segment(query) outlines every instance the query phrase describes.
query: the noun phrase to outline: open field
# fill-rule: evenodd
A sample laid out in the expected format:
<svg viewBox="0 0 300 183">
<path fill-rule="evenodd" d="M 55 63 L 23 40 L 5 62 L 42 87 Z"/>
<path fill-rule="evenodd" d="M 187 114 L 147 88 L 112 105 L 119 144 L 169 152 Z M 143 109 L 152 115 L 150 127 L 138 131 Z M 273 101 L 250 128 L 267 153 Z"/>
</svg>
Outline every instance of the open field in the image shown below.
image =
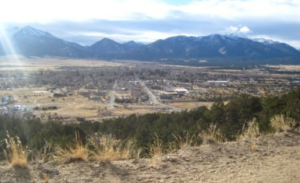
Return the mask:
<svg viewBox="0 0 300 183">
<path fill-rule="evenodd" d="M 123 106 L 116 108 L 113 112 L 114 115 L 119 116 L 127 116 L 133 114 L 137 114 L 139 115 L 149 113 L 157 112 L 157 108 L 152 106 L 135 105 L 126 105 L 125 107 Z"/>
<path fill-rule="evenodd" d="M 212 106 L 213 102 L 173 102 L 169 104 L 170 106 L 177 107 L 183 110 L 189 110 L 197 107 L 204 106 L 205 106 L 209 108 Z"/>
<path fill-rule="evenodd" d="M 281 71 L 300 71 L 300 65 L 267 65 L 266 67 L 277 69 Z"/>
<path fill-rule="evenodd" d="M 11 70 L 33 71 L 44 70 L 57 70 L 61 67 L 92 67 L 97 68 L 95 67 L 112 66 L 119 66 L 124 65 L 120 63 L 110 62 L 102 60 L 85 60 L 75 59 L 77 60 L 71 59 L 49 58 L 34 58 L 30 59 L 22 58 L 19 60 L 7 60 L 3 58 L 0 58 L 0 71 Z"/>
</svg>

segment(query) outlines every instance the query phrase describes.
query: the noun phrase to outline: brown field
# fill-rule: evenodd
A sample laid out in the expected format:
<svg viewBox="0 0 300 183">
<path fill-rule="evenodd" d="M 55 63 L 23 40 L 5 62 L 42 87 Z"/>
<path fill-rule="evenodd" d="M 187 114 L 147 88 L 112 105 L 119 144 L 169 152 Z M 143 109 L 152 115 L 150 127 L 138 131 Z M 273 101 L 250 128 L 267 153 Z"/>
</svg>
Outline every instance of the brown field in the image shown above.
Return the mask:
<svg viewBox="0 0 300 183">
<path fill-rule="evenodd" d="M 213 102 L 172 102 L 174 103 L 170 103 L 169 105 L 175 107 L 177 107 L 183 110 L 190 110 L 197 107 L 204 106 L 208 107 L 209 109 L 212 106 Z"/>
<path fill-rule="evenodd" d="M 154 107 L 142 105 L 129 105 L 125 107 L 123 106 L 121 106 L 117 108 L 113 111 L 113 114 L 117 116 L 127 116 L 133 114 L 139 114 L 137 115 L 143 114 L 157 112 L 157 111 Z"/>
<path fill-rule="evenodd" d="M 281 71 L 300 71 L 300 65 L 267 65 L 267 67 L 271 68 L 275 68 Z"/>
<path fill-rule="evenodd" d="M 33 71 L 37 71 L 42 69 L 47 70 L 47 69 L 52 70 L 56 70 L 60 67 L 64 66 L 91 67 L 115 66 L 120 66 L 124 64 L 119 63 L 111 62 L 100 60 L 88 60 L 72 59 L 52 58 L 34 58 L 28 59 L 22 58 L 18 61 L 14 60 L 9 60 L 1 58 L 0 59 L 0 70 L 4 71 L 11 70 L 16 70 Z"/>
<path fill-rule="evenodd" d="M 57 97 L 53 97 L 53 94 L 47 91 L 46 92 L 46 88 L 18 88 L 20 89 L 4 90 L 0 91 L 0 96 L 5 95 L 9 95 L 13 96 L 16 101 L 17 99 L 17 104 L 23 104 L 28 106 L 33 109 L 37 107 L 41 110 L 34 110 L 35 115 L 38 117 L 44 116 L 45 120 L 49 119 L 49 116 L 68 118 L 83 118 L 96 120 L 100 120 L 108 117 L 119 116 L 127 116 L 132 114 L 136 114 L 140 115 L 143 114 L 156 112 L 160 111 L 161 106 L 141 105 L 127 105 L 125 106 L 117 104 L 114 104 L 115 108 L 112 110 L 108 110 L 108 104 L 100 101 L 93 101 L 89 99 L 79 95 L 75 96 Z M 49 109 L 45 111 L 41 109 L 43 108 L 50 107 L 55 106 L 58 108 L 54 110 Z"/>
<path fill-rule="evenodd" d="M 245 72 L 243 70 L 239 70 L 235 69 L 237 70 L 231 69 L 219 69 L 215 71 L 224 72 L 233 72 L 240 73 Z"/>
</svg>

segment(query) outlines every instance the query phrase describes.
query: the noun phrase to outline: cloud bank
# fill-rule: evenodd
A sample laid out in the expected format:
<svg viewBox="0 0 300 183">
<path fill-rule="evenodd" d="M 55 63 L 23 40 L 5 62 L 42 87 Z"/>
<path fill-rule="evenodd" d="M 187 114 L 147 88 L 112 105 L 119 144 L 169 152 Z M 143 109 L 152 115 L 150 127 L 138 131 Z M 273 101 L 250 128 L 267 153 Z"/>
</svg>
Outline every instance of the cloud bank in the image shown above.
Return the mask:
<svg viewBox="0 0 300 183">
<path fill-rule="evenodd" d="M 293 46 L 300 48 L 300 0 L 294 0 L 192 0 L 188 1 L 152 0 L 66 0 L 54 0 L 50 1 L 46 0 L 28 0 L 24 1 L 16 0 L 1 2 L 0 11 L 0 23 L 8 25 L 31 25 L 50 32 L 69 41 L 76 41 L 87 46 L 104 37 L 115 39 L 122 42 L 132 40 L 143 42 L 148 42 L 176 35 L 201 36 L 216 33 L 237 33 L 246 35 L 252 37 L 264 36 L 264 38 L 272 39 L 289 43 Z"/>
</svg>

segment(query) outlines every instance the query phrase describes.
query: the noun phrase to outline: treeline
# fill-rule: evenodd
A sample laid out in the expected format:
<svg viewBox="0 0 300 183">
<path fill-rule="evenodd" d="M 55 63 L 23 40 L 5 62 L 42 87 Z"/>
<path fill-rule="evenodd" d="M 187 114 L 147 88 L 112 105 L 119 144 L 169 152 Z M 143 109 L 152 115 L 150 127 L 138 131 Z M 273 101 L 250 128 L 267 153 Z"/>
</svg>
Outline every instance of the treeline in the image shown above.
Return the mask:
<svg viewBox="0 0 300 183">
<path fill-rule="evenodd" d="M 296 120 L 299 127 L 300 115 L 300 88 L 281 96 L 271 96 L 263 98 L 259 98 L 248 95 L 244 95 L 238 96 L 226 104 L 221 101 L 215 102 L 210 109 L 203 106 L 190 111 L 185 111 L 178 113 L 165 114 L 161 113 L 148 114 L 140 116 L 134 115 L 124 118 L 109 119 L 101 123 L 84 121 L 79 124 L 74 124 L 64 125 L 58 122 L 50 121 L 46 123 L 42 123 L 36 120 L 23 120 L 10 118 L 0 117 L 0 153 L 5 146 L 4 139 L 8 130 L 11 136 L 18 136 L 23 143 L 28 145 L 29 149 L 36 150 L 42 149 L 46 141 L 63 146 L 74 141 L 75 131 L 79 132 L 83 142 L 96 133 L 102 135 L 112 135 L 114 138 L 124 140 L 131 140 L 135 141 L 137 147 L 143 149 L 143 153 L 147 154 L 149 150 L 148 148 L 153 142 L 155 137 L 159 137 L 163 145 L 167 145 L 176 140 L 176 137 L 183 137 L 187 135 L 197 135 L 203 130 L 208 129 L 211 124 L 215 124 L 227 140 L 234 140 L 248 122 L 255 118 L 259 126 L 261 133 L 267 133 L 271 131 L 270 118 L 276 115 L 284 115 Z M 201 143 L 201 139 L 194 143 Z"/>
</svg>

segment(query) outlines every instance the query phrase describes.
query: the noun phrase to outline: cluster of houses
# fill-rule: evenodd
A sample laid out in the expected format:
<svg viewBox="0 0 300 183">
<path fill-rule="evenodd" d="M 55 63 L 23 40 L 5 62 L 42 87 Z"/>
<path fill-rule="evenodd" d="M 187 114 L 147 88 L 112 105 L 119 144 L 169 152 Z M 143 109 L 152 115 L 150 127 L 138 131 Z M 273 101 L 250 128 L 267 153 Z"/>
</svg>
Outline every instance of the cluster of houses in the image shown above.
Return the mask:
<svg viewBox="0 0 300 183">
<path fill-rule="evenodd" d="M 18 117 L 22 117 L 24 113 L 28 112 L 31 113 L 32 111 L 33 110 L 29 107 L 25 105 L 13 104 L 16 102 L 13 97 L 8 95 L 5 95 L 1 97 L 0 108 L 0 115 L 5 116 L 11 116 Z"/>
</svg>

